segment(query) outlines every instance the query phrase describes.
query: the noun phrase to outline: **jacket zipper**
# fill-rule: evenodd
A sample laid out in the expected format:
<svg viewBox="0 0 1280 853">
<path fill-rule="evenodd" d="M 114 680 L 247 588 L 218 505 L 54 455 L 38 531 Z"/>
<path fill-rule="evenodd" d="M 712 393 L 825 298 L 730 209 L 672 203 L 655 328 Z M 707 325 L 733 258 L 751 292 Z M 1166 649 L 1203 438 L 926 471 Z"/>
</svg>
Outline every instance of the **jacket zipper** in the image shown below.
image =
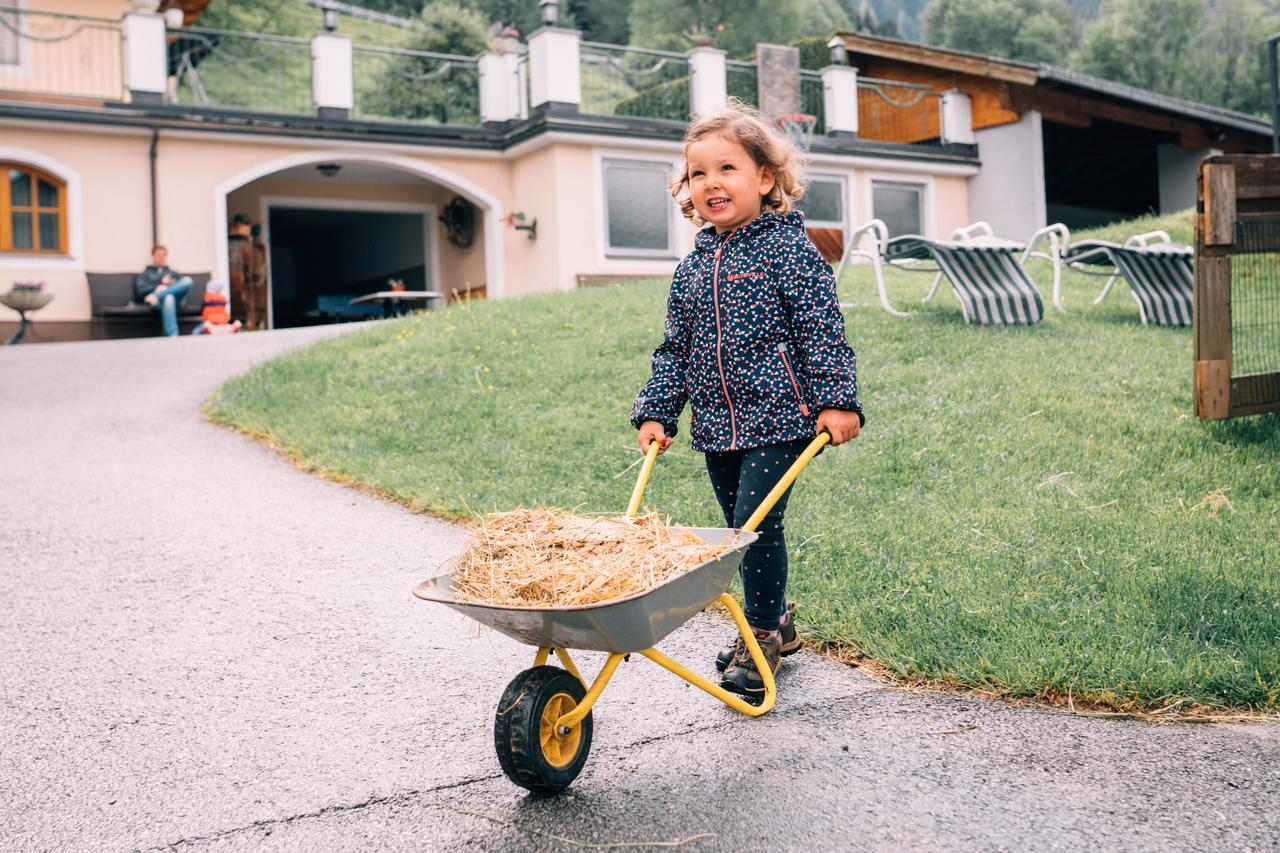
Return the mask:
<svg viewBox="0 0 1280 853">
<path fill-rule="evenodd" d="M 805 402 L 801 394 L 800 388 L 787 356 L 787 347 L 785 342 L 778 342 L 777 347 L 779 352 L 787 374 L 797 399 L 800 405 L 800 409 L 803 415 L 810 416 L 809 408 Z"/>
<path fill-rule="evenodd" d="M 731 439 L 729 450 L 736 450 L 736 428 L 733 404 L 728 387 L 722 360 L 722 341 L 723 337 L 718 292 L 718 284 L 721 255 L 724 243 L 715 250 L 713 277 L 713 302 L 715 310 L 717 333 L 716 359 L 723 390 L 729 410 L 731 431 Z"/>
</svg>

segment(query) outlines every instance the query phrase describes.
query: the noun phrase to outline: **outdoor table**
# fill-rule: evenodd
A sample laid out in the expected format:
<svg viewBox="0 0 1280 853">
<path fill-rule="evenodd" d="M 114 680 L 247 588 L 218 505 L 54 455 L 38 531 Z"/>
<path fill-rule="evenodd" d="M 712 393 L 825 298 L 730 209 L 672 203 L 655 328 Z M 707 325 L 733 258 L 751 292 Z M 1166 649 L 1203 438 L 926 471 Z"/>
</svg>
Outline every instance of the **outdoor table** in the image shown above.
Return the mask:
<svg viewBox="0 0 1280 853">
<path fill-rule="evenodd" d="M 19 313 L 20 317 L 20 324 L 16 332 L 6 339 L 6 345 L 15 345 L 23 338 L 28 327 L 35 324 L 26 316 L 30 312 L 35 312 L 46 306 L 53 299 L 53 294 L 40 291 L 12 291 L 0 295 L 0 303 Z"/>
<path fill-rule="evenodd" d="M 434 291 L 381 291 L 364 295 L 349 301 L 351 305 L 366 303 L 378 303 L 382 306 L 387 317 L 405 312 L 411 303 L 417 303 L 420 307 L 429 308 L 430 300 L 443 298 L 444 294 Z"/>
</svg>

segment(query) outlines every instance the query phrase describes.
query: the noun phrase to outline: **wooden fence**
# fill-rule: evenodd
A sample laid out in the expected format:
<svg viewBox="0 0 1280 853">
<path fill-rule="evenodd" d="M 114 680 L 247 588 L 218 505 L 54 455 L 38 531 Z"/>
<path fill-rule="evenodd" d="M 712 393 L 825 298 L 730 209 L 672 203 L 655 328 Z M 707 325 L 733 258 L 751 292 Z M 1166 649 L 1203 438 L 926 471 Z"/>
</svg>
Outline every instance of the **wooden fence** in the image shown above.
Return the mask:
<svg viewBox="0 0 1280 853">
<path fill-rule="evenodd" d="M 1213 420 L 1280 410 L 1280 155 L 1220 155 L 1202 159 L 1198 171 L 1195 260 L 1194 335 L 1196 412 L 1202 420 Z"/>
</svg>

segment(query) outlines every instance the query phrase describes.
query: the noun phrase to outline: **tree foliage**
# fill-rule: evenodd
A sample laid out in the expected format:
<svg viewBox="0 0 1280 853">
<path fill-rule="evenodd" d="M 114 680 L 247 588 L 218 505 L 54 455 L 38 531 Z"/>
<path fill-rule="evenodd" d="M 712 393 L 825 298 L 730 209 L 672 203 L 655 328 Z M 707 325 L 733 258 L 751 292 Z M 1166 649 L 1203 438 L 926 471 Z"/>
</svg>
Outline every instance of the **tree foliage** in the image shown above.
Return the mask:
<svg viewBox="0 0 1280 853">
<path fill-rule="evenodd" d="M 905 19 L 905 10 L 900 9 L 896 17 L 882 20 L 868 0 L 861 0 L 857 7 L 851 10 L 851 28 L 856 31 L 874 35 L 900 39 L 903 35 L 900 22 Z"/>
<path fill-rule="evenodd" d="M 370 113 L 405 119 L 432 120 L 444 123 L 474 123 L 478 118 L 478 77 L 474 65 L 461 63 L 452 64 L 431 58 L 414 56 L 396 56 L 372 61 L 367 82 L 359 73 L 357 83 L 369 86 L 365 103 Z M 436 0 L 423 8 L 420 15 L 426 30 L 416 34 L 409 47 L 416 50 L 472 57 L 486 50 L 488 24 L 482 14 L 475 10 L 461 6 L 458 0 Z"/>
<path fill-rule="evenodd" d="M 932 0 L 923 13 L 923 25 L 926 41 L 935 45 L 1018 60 L 1065 65 L 1075 42 L 1074 23 L 1070 10 L 1062 0 Z"/>
<path fill-rule="evenodd" d="M 1072 67 L 1097 76 L 1163 93 L 1259 114 L 1267 109 L 1268 92 L 1265 39 L 1269 29 L 1275 29 L 1280 6 L 1260 0 L 1217 0 L 1212 5 L 1205 0 L 1114 0 L 1087 29 Z"/>
<path fill-rule="evenodd" d="M 725 50 L 732 56 L 753 55 L 756 43 L 784 44 L 804 36 L 831 36 L 836 30 L 848 28 L 851 24 L 847 8 L 838 0 L 671 0 L 633 0 L 629 20 L 632 45 L 682 51 L 692 46 L 690 35 L 703 34 L 715 37 L 716 46 Z"/>
<path fill-rule="evenodd" d="M 630 37 L 628 20 L 633 0 L 569 0 L 568 10 L 582 31 L 584 40 L 616 44 L 628 44 Z"/>
</svg>

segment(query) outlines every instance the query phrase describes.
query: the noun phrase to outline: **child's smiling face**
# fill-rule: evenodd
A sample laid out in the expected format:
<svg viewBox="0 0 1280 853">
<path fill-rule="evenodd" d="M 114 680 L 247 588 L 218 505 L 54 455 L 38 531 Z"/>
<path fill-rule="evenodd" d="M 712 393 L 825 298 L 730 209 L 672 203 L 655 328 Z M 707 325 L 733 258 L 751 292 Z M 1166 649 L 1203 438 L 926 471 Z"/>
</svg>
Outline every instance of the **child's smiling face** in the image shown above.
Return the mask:
<svg viewBox="0 0 1280 853">
<path fill-rule="evenodd" d="M 703 220 L 714 225 L 717 233 L 733 230 L 755 218 L 761 210 L 761 199 L 773 189 L 775 179 L 772 170 L 755 162 L 745 148 L 734 139 L 719 133 L 712 133 L 695 140 L 686 147 L 690 193 L 694 209 Z"/>
</svg>

